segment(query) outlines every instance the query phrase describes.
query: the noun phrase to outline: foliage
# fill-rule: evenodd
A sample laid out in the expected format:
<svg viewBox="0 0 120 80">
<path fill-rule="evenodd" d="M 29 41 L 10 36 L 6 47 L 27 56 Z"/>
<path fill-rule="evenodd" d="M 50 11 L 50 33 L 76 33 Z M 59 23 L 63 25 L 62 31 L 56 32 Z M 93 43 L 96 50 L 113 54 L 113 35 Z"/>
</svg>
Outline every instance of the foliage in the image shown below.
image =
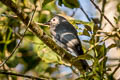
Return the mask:
<svg viewBox="0 0 120 80">
<path fill-rule="evenodd" d="M 79 8 L 80 6 L 79 1 L 77 0 L 70 0 L 72 1 L 66 0 L 59 0 L 58 4 L 61 6 L 64 4 L 66 7 L 73 8 Z"/>
<path fill-rule="evenodd" d="M 85 55 L 83 55 L 71 60 L 75 61 L 76 60 L 83 59 L 91 61 L 92 65 L 91 66 L 92 71 L 87 72 L 83 74 L 77 75 L 79 72 L 76 72 L 75 68 L 71 67 L 71 65 L 61 59 L 62 55 L 60 56 L 59 56 L 54 52 L 46 45 L 33 34 L 32 34 L 30 30 L 26 33 L 22 42 L 20 46 L 12 57 L 2 68 L 9 71 L 14 72 L 18 72 L 22 74 L 31 74 L 35 76 L 42 77 L 53 80 L 61 79 L 66 80 L 70 80 L 72 74 L 76 75 L 77 80 L 111 80 L 113 79 L 113 75 L 108 75 L 107 72 L 108 68 L 106 67 L 106 63 L 107 59 L 105 56 L 108 50 L 116 46 L 115 44 L 110 45 L 107 49 L 105 46 L 104 40 L 104 37 L 99 36 L 95 36 L 98 34 L 98 30 L 100 30 L 100 26 L 93 21 L 87 22 L 79 20 L 71 20 L 70 18 L 66 18 L 71 22 L 69 23 L 73 24 L 78 31 L 78 36 L 83 36 L 88 38 L 88 40 L 82 40 Z M 25 26 L 10 9 L 5 6 L 3 5 L 5 4 L 0 3 L 0 53 L 0 62 L 2 62 L 12 51 L 21 38 L 25 30 Z M 79 8 L 80 6 L 79 1 L 77 0 L 57 0 L 58 4 L 57 6 L 56 0 L 12 0 L 14 2 L 19 5 L 23 12 L 30 16 L 31 16 L 32 12 L 35 7 L 35 5 L 38 5 L 37 9 L 35 13 L 33 21 L 40 23 L 44 23 L 48 21 L 49 19 L 53 17 L 54 14 L 58 14 L 58 13 L 62 14 L 62 12 L 58 7 L 58 5 L 60 6 L 64 5 L 69 8 L 73 9 L 74 8 Z M 63 65 L 70 68 L 72 72 L 66 75 L 65 74 L 61 72 L 61 65 Z M 6 75 L 0 74 L 0 80 L 4 80 L 7 78 L 11 78 L 13 80 L 19 80 L 19 77 L 15 76 L 8 76 L 6 77 Z M 45 26 L 40 26 L 44 31 L 46 33 L 50 36 L 49 28 Z M 120 4 L 118 4 L 117 9 L 120 14 Z M 84 25 L 83 29 L 78 26 L 78 24 Z M 114 19 L 117 21 L 115 22 L 119 22 L 119 17 Z"/>
</svg>

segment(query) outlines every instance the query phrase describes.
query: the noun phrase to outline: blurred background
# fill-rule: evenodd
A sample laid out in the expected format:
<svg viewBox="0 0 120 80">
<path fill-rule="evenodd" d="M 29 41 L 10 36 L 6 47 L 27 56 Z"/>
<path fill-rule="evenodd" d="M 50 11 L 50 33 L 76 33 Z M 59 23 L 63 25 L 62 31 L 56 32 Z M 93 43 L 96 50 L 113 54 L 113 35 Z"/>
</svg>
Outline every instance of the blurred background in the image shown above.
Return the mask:
<svg viewBox="0 0 120 80">
<path fill-rule="evenodd" d="M 59 14 L 63 15 L 69 20 L 78 20 L 79 24 L 77 25 L 76 24 L 71 22 L 73 25 L 77 26 L 78 33 L 83 46 L 84 51 L 87 51 L 90 46 L 95 44 L 95 43 L 100 41 L 103 37 L 95 37 L 95 34 L 97 34 L 97 30 L 101 30 L 102 29 L 106 32 L 110 32 L 114 30 L 115 29 L 111 28 L 108 22 L 105 22 L 102 16 L 90 1 L 91 0 L 38 0 L 11 0 L 15 3 L 19 6 L 20 6 L 21 10 L 29 16 L 31 17 L 36 4 L 38 6 L 34 15 L 33 21 L 37 23 L 44 23 L 51 19 L 55 14 Z M 40 77 L 52 80 L 74 80 L 83 76 L 80 76 L 78 71 L 76 71 L 75 67 L 71 66 L 63 61 L 60 56 L 59 56 L 48 47 L 38 38 L 33 34 L 31 30 L 28 30 L 25 35 L 23 40 L 20 46 L 16 51 L 14 55 L 10 58 L 4 66 L 0 68 L 0 69 L 4 70 L 8 70 L 12 72 Z M 0 3 L 0 64 L 7 57 L 8 57 L 15 47 L 20 40 L 25 30 L 25 26 L 17 16 L 8 8 L 4 5 L 5 4 Z M 89 78 L 86 78 L 86 80 L 94 80 L 113 79 L 113 76 L 119 78 L 117 74 L 117 77 L 114 75 L 116 74 L 108 75 L 106 71 L 107 70 L 106 65 L 106 59 L 101 61 L 100 61 L 108 52 L 110 53 L 108 54 L 108 58 L 116 54 L 111 55 L 109 55 L 115 51 L 116 51 L 117 60 L 116 65 L 117 63 L 118 65 L 120 56 L 119 45 L 113 45 L 114 42 L 114 44 L 118 44 L 120 39 L 112 38 L 112 41 L 108 41 L 104 42 L 104 41 L 98 45 L 92 50 L 87 53 L 91 55 L 95 58 L 91 60 L 88 60 L 88 62 L 93 68 L 93 72 L 88 73 Z M 120 0 L 95 0 L 95 2 L 110 20 L 114 25 L 118 25 L 119 27 L 119 21 L 120 15 L 119 17 L 120 9 Z M 1 74 L 0 75 L 0 80 L 31 80 L 26 78 L 16 76 L 12 76 Z M 50 36 L 49 29 L 48 27 L 44 26 L 40 26 L 44 31 L 44 32 Z M 90 20 L 86 17 L 85 13 L 86 13 L 89 16 Z M 113 52 L 108 50 L 112 50 L 114 46 Z M 85 14 L 83 11 L 84 10 Z"/>
</svg>

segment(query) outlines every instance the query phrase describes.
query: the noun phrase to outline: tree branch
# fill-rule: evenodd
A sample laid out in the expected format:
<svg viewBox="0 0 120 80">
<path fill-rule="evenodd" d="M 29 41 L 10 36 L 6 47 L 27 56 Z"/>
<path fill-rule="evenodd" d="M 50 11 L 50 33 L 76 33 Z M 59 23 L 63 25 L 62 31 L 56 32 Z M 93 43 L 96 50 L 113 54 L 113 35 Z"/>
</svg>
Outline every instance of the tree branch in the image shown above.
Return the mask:
<svg viewBox="0 0 120 80">
<path fill-rule="evenodd" d="M 91 21 L 90 17 L 88 15 L 83 8 L 81 4 L 80 3 L 80 8 L 81 10 L 84 14 L 88 20 L 89 21 Z"/>
<path fill-rule="evenodd" d="M 73 65 L 74 66 L 79 70 L 79 71 L 84 72 L 84 68 L 81 66 L 81 62 L 79 61 L 77 61 L 73 63 L 71 60 L 71 59 L 75 57 L 73 56 L 67 52 L 62 48 L 57 45 L 56 44 L 48 35 L 45 35 L 47 34 L 43 32 L 43 30 L 34 22 L 32 20 L 29 26 L 29 27 L 36 36 L 41 40 L 50 48 L 59 55 L 61 56 L 64 55 L 62 58 Z M 24 12 L 23 14 L 23 11 L 18 7 L 20 6 L 17 6 L 14 2 L 13 4 L 12 0 L 0 0 L 0 1 L 13 11 L 21 20 L 26 26 L 28 24 L 30 19 L 29 18 Z"/>
<path fill-rule="evenodd" d="M 102 12 L 103 14 L 100 15 L 100 29 L 102 25 L 103 16 L 104 12 L 106 3 L 106 0 L 103 0 L 102 3 Z"/>
<path fill-rule="evenodd" d="M 47 80 L 45 78 L 41 78 L 33 76 L 21 74 L 9 72 L 2 70 L 1 69 L 0 74 L 11 75 L 23 77 L 34 79 L 39 80 Z"/>
<path fill-rule="evenodd" d="M 115 27 L 112 23 L 106 16 L 95 3 L 94 0 L 90 0 L 91 2 L 100 13 L 102 16 L 103 14 L 103 16 L 114 29 Z"/>
</svg>

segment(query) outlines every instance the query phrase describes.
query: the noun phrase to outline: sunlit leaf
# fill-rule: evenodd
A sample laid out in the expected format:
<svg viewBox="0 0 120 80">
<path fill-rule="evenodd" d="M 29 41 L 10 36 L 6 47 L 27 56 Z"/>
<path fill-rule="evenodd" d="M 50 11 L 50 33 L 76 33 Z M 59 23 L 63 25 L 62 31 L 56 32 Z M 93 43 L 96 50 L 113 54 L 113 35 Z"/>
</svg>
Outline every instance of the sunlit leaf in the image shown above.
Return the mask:
<svg viewBox="0 0 120 80">
<path fill-rule="evenodd" d="M 89 31 L 93 30 L 94 26 L 94 23 L 92 22 L 87 22 L 79 20 L 70 20 L 72 23 L 77 24 L 83 24 L 88 31 Z"/>
<path fill-rule="evenodd" d="M 15 3 L 19 0 L 11 0 Z"/>
<path fill-rule="evenodd" d="M 60 57 L 49 49 L 47 46 L 46 48 L 42 48 L 42 49 L 38 51 L 38 55 L 41 59 L 47 63 L 61 63 L 62 64 L 63 63 Z"/>
<path fill-rule="evenodd" d="M 80 6 L 79 1 L 77 0 L 59 0 L 58 4 L 59 4 L 61 7 L 63 3 L 66 7 L 73 8 L 79 8 Z"/>
<path fill-rule="evenodd" d="M 71 60 L 74 62 L 74 61 L 83 60 L 89 60 L 94 58 L 92 56 L 88 54 L 83 54 L 85 55 L 81 55 Z"/>
<path fill-rule="evenodd" d="M 78 35 L 82 35 L 83 33 L 82 32 L 78 32 Z"/>
<path fill-rule="evenodd" d="M 84 28 L 82 36 L 83 35 L 90 37 L 90 36 L 89 32 L 85 29 Z"/>
<path fill-rule="evenodd" d="M 42 4 L 42 8 L 43 7 L 50 2 L 55 1 L 53 0 L 44 0 Z"/>
</svg>

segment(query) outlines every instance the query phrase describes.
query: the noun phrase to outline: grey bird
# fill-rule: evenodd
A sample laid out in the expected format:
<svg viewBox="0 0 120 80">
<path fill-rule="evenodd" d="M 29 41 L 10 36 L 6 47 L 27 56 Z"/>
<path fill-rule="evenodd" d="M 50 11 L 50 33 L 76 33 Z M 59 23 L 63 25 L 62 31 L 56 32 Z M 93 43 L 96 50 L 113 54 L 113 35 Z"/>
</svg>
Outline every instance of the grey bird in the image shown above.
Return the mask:
<svg viewBox="0 0 120 80">
<path fill-rule="evenodd" d="M 69 23 L 64 17 L 57 15 L 55 16 L 46 23 L 46 24 L 50 26 L 50 32 L 52 36 L 59 46 L 60 46 L 70 52 L 72 52 L 76 54 L 76 56 L 83 55 L 84 54 L 83 51 L 80 40 L 79 39 L 77 33 L 77 31 L 72 24 Z M 80 60 L 81 63 L 84 70 L 85 68 L 85 71 L 88 67 L 88 65 L 86 61 L 84 60 Z"/>
</svg>

